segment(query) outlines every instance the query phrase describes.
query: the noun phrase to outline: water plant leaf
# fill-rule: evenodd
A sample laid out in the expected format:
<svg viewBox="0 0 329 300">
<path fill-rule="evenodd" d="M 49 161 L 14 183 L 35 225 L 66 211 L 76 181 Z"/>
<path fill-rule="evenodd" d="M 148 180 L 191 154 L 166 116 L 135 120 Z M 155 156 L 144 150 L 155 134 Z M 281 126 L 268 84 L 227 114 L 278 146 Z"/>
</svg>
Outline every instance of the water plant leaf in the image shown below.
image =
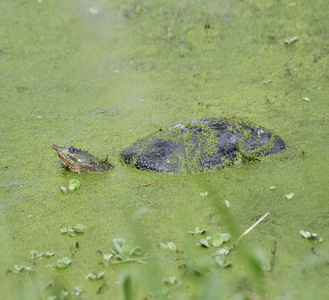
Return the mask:
<svg viewBox="0 0 329 300">
<path fill-rule="evenodd" d="M 200 243 L 203 247 L 210 248 L 209 242 L 205 239 L 201 239 L 200 242 Z"/>
<path fill-rule="evenodd" d="M 142 256 L 142 251 L 140 246 L 137 246 L 135 247 L 130 251 L 129 256 L 135 255 L 136 256 Z"/>
<path fill-rule="evenodd" d="M 71 264 L 71 259 L 69 257 L 65 257 L 63 258 L 57 259 L 56 266 L 59 268 L 65 268 Z"/>
<path fill-rule="evenodd" d="M 125 244 L 125 240 L 121 238 L 115 238 L 114 240 L 113 238 L 114 246 L 114 251 L 115 249 L 116 253 L 121 254 L 123 253 L 123 249 L 122 248 Z"/>
<path fill-rule="evenodd" d="M 225 200 L 225 205 L 229 208 L 230 207 L 230 203 L 229 200 Z"/>
<path fill-rule="evenodd" d="M 61 186 L 61 190 L 64 194 L 67 193 L 67 189 L 63 186 Z"/>
<path fill-rule="evenodd" d="M 162 281 L 167 284 L 174 285 L 176 282 L 177 284 L 176 277 L 174 276 L 170 276 L 172 277 L 164 277 Z"/>
<path fill-rule="evenodd" d="M 231 263 L 227 261 L 221 256 L 216 256 L 215 259 L 216 263 L 221 267 L 226 268 L 231 266 Z"/>
<path fill-rule="evenodd" d="M 224 248 L 220 248 L 220 249 L 216 251 L 214 255 L 216 256 L 225 255 L 225 254 L 227 251 L 227 249 L 223 247 Z"/>
<path fill-rule="evenodd" d="M 88 9 L 89 13 L 93 15 L 96 15 L 100 12 L 99 11 L 97 7 L 89 7 Z"/>
<path fill-rule="evenodd" d="M 271 188 L 269 189 L 273 190 L 277 188 L 275 185 L 273 185 L 269 187 Z"/>
<path fill-rule="evenodd" d="M 214 247 L 218 247 L 224 243 L 230 240 L 231 239 L 231 235 L 228 233 L 216 233 L 214 236 L 213 242 L 212 243 Z"/>
<path fill-rule="evenodd" d="M 176 245 L 172 242 L 164 242 L 166 243 L 161 243 L 161 247 L 165 249 L 170 249 L 168 250 L 176 251 L 177 249 Z"/>
<path fill-rule="evenodd" d="M 309 102 L 311 100 L 307 97 L 303 97 L 302 99 L 305 101 Z"/>
<path fill-rule="evenodd" d="M 85 228 L 83 224 L 78 224 L 74 227 L 73 228 L 74 232 L 79 233 L 83 233 Z"/>
<path fill-rule="evenodd" d="M 80 186 L 80 181 L 76 179 L 71 179 L 69 182 L 69 190 L 73 191 L 74 190 L 78 189 Z"/>
<path fill-rule="evenodd" d="M 190 234 L 195 235 L 199 234 L 203 234 L 207 232 L 207 229 L 205 228 L 201 229 L 198 227 L 196 227 L 194 231 L 189 231 Z"/>
<path fill-rule="evenodd" d="M 109 253 L 111 254 L 104 254 L 103 257 L 105 260 L 109 260 L 113 257 L 113 253 Z"/>
<path fill-rule="evenodd" d="M 285 195 L 288 200 L 292 199 L 294 197 L 294 193 L 292 192 L 289 194 L 287 194 Z"/>
<path fill-rule="evenodd" d="M 105 274 L 104 272 L 100 272 L 99 274 L 95 273 L 88 273 L 85 277 L 85 279 L 95 280 L 99 280 L 103 278 L 104 278 Z"/>
<path fill-rule="evenodd" d="M 76 286 L 75 289 L 75 291 L 71 293 L 71 295 L 79 297 L 77 296 L 80 296 L 83 291 L 83 288 L 79 286 Z"/>
<path fill-rule="evenodd" d="M 39 253 L 35 250 L 31 250 L 30 255 L 30 259 L 33 259 L 38 258 L 39 260 L 42 259 L 43 255 L 44 257 L 44 252 Z"/>
<path fill-rule="evenodd" d="M 318 234 L 316 233 L 312 233 L 311 235 L 311 233 L 307 231 L 301 230 L 300 233 L 301 236 L 307 239 L 316 239 L 318 238 Z"/>
<path fill-rule="evenodd" d="M 33 272 L 34 270 L 32 266 L 24 266 L 16 265 L 15 263 L 14 267 L 14 271 L 12 272 L 17 273 L 19 273 L 23 271 Z"/>
<path fill-rule="evenodd" d="M 66 234 L 68 231 L 69 230 L 65 227 L 63 228 L 61 228 L 60 231 L 62 234 Z"/>
</svg>

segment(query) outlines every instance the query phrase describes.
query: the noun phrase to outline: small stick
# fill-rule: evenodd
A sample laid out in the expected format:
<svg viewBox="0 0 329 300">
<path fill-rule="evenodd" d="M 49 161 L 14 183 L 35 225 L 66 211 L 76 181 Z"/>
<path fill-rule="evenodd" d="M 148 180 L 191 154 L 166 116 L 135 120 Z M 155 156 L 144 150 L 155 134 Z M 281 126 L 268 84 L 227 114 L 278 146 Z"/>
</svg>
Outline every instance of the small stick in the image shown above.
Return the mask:
<svg viewBox="0 0 329 300">
<path fill-rule="evenodd" d="M 240 236 L 236 242 L 230 249 L 225 252 L 225 255 L 229 254 L 242 238 L 245 236 L 252 230 L 267 217 L 270 213 L 268 212 L 264 215 L 250 227 Z"/>
<path fill-rule="evenodd" d="M 155 180 L 149 183 L 145 184 L 139 184 L 133 187 L 133 188 L 145 186 L 149 186 L 154 184 L 154 183 L 158 181 L 158 179 L 155 179 Z"/>
</svg>

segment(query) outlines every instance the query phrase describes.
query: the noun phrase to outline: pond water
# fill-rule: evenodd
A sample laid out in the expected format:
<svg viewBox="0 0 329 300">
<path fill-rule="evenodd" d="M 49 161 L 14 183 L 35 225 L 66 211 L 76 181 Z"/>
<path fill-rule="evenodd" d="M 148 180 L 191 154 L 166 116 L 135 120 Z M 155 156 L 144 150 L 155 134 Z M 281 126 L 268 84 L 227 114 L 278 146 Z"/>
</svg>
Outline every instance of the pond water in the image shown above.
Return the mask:
<svg viewBox="0 0 329 300">
<path fill-rule="evenodd" d="M 167 1 L 45 1 L 6 0 L 1 2 L 0 37 L 0 145 L 0 263 L 2 267 L 0 278 L 0 294 L 2 299 L 99 299 L 222 299 L 247 296 L 253 299 L 321 299 L 328 294 L 329 207 L 328 202 L 328 115 L 329 58 L 327 45 L 329 21 L 325 1 L 203 1 L 199 0 Z M 138 170 L 122 165 L 119 152 L 136 140 L 160 128 L 195 119 L 222 116 L 236 116 L 268 128 L 282 137 L 287 146 L 286 150 L 263 160 L 226 169 L 195 174 L 160 174 Z M 51 149 L 52 144 L 81 148 L 100 158 L 106 157 L 116 167 L 107 173 L 80 175 L 64 169 L 55 151 Z M 200 239 L 227 232 L 233 236 L 224 246 L 230 248 L 241 234 L 267 212 L 271 213 L 238 243 L 225 259 L 231 262 L 231 268 L 220 268 L 213 255 L 218 248 L 197 246 Z M 126 256 L 121 263 L 113 257 L 108 262 L 103 256 L 114 249 L 114 238 L 125 239 L 124 254 L 136 246 L 141 246 L 143 255 L 148 252 L 148 258 Z M 72 236 L 60 232 L 61 228 L 72 227 L 83 223 L 85 231 Z M 67 188 L 71 179 L 80 180 L 80 189 L 63 193 L 61 187 Z M 57 259 L 69 257 L 72 262 L 65 268 L 56 267 Z M 300 236 L 300 230 L 318 234 L 318 239 L 306 239 Z M 164 249 L 160 243 L 173 242 L 178 250 Z M 88 273 L 102 273 L 105 278 L 85 279 Z M 197 227 L 207 229 L 207 233 L 198 235 L 189 234 Z M 30 258 L 32 250 L 37 251 L 41 258 Z M 162 280 L 173 276 L 177 278 L 166 284 Z M 53 252 L 53 256 L 41 257 L 46 251 Z"/>
</svg>

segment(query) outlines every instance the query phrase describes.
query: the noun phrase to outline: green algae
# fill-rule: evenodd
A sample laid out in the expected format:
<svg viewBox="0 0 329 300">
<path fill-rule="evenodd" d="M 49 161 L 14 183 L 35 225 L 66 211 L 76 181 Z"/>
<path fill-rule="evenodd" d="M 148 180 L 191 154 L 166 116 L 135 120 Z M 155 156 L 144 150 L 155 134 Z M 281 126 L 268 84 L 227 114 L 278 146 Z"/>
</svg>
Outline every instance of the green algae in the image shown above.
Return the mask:
<svg viewBox="0 0 329 300">
<path fill-rule="evenodd" d="M 72 264 L 64 270 L 46 268 L 46 259 L 37 262 L 32 275 L 27 272 L 0 274 L 0 296 L 5 299 L 32 299 L 58 295 L 64 290 L 74 294 L 76 286 L 83 286 L 82 295 L 92 300 L 104 283 L 85 283 L 84 274 L 103 271 L 96 267 L 100 256 L 97 251 L 108 254 L 114 237 L 123 237 L 131 245 L 140 245 L 155 257 L 165 257 L 165 263 L 154 259 L 147 269 L 144 265 L 105 269 L 107 288 L 97 297 L 106 299 L 113 295 L 120 299 L 124 297 L 122 286 L 115 283 L 123 272 L 129 273 L 135 295 L 145 297 L 148 293 L 162 297 L 160 286 L 163 278 L 174 273 L 184 286 L 168 290 L 174 298 L 182 297 L 204 299 L 241 293 L 273 298 L 289 294 L 291 299 L 325 298 L 328 294 L 327 256 L 328 190 L 327 180 L 328 132 L 327 96 L 328 74 L 327 36 L 323 29 L 329 26 L 325 8 L 327 2 L 237 1 L 144 1 L 137 5 L 130 1 L 123 1 L 120 5 L 103 1 L 93 2 L 92 7 L 97 6 L 99 14 L 89 14 L 88 2 L 2 1 L 0 64 L 1 89 L 0 134 L 1 145 L 0 262 L 5 271 L 14 265 L 32 267 L 27 263 L 31 249 L 50 249 L 55 252 L 51 264 L 59 258 L 70 257 Z M 288 145 L 288 150 L 268 160 L 205 174 L 170 176 L 138 171 L 122 166 L 118 154 L 127 145 L 160 127 L 202 117 L 216 117 L 229 114 L 261 124 L 279 134 Z M 233 241 L 265 211 L 271 211 L 271 217 L 245 238 L 246 247 L 261 247 L 270 255 L 274 239 L 278 242 L 274 267 L 271 272 L 255 271 L 241 248 L 230 255 L 231 269 L 224 272 L 210 265 L 203 251 L 181 233 L 197 226 L 207 227 L 211 234 L 221 231 L 231 233 Z M 116 168 L 107 174 L 79 175 L 81 186 L 76 192 L 65 195 L 58 189 L 76 176 L 64 170 L 51 147 L 53 143 L 82 147 L 99 157 L 109 156 Z M 66 225 L 81 223 L 87 227 L 83 236 L 68 238 L 61 236 L 59 229 Z M 301 227 L 324 237 L 324 243 L 313 244 L 297 235 Z M 156 246 L 164 241 L 173 241 L 183 252 L 164 252 Z M 132 217 L 139 208 L 148 208 L 147 212 L 132 223 Z M 151 182 L 159 178 L 157 185 L 132 189 L 137 184 Z M 283 42 L 296 36 L 299 40 L 289 46 Z M 295 197 L 288 201 L 284 195 L 294 190 Z M 224 199 L 230 200 L 230 208 L 225 207 Z M 208 191 L 208 197 L 199 197 L 203 191 Z M 307 96 L 311 102 L 300 100 Z"/>
</svg>

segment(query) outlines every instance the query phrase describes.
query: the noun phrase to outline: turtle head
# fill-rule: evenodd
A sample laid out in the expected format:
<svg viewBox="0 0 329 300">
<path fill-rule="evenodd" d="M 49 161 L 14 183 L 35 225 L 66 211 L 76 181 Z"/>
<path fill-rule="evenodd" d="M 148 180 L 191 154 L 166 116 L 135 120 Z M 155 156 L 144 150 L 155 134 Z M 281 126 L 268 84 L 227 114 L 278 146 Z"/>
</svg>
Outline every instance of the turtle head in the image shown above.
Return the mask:
<svg viewBox="0 0 329 300">
<path fill-rule="evenodd" d="M 92 155 L 87 152 L 78 149 L 72 146 L 65 147 L 61 147 L 54 145 L 51 147 L 56 151 L 64 166 L 66 166 L 70 171 L 75 172 L 80 174 L 87 173 L 97 173 L 101 172 L 106 171 L 114 167 L 106 161 L 99 160 Z"/>
</svg>

